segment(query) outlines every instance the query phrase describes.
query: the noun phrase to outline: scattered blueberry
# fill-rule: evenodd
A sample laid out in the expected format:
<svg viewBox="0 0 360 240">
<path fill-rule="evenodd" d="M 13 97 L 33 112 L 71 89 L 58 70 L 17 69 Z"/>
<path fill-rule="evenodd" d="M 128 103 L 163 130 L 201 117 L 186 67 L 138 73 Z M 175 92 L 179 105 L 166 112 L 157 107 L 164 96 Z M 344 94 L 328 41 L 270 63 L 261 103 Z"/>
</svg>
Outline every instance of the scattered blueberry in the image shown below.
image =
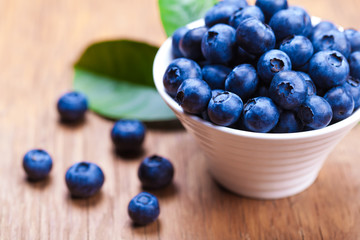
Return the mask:
<svg viewBox="0 0 360 240">
<path fill-rule="evenodd" d="M 88 108 L 88 101 L 86 96 L 79 92 L 74 91 L 66 93 L 65 94 L 61 96 L 57 103 L 57 109 L 59 113 L 62 120 L 65 121 L 70 122 L 74 122 L 82 120 Z"/>
<path fill-rule="evenodd" d="M 266 20 L 266 22 L 269 22 L 272 16 L 279 11 L 288 8 L 288 5 L 287 0 L 257 0 L 255 4 L 260 8 L 265 16 Z"/>
<path fill-rule="evenodd" d="M 202 68 L 202 72 L 203 80 L 207 82 L 211 89 L 224 89 L 225 83 L 225 81 L 228 75 L 231 71 L 231 69 L 225 66 L 221 65 L 206 65 Z"/>
<path fill-rule="evenodd" d="M 348 94 L 352 96 L 354 100 L 354 109 L 358 109 L 360 105 L 360 80 L 349 76 L 343 86 L 348 93 Z"/>
<path fill-rule="evenodd" d="M 353 52 L 350 56 L 349 59 L 350 71 L 350 75 L 355 78 L 360 79 L 360 51 L 355 51 L 357 52 Z"/>
<path fill-rule="evenodd" d="M 194 60 L 199 60 L 203 59 L 203 56 L 201 50 L 201 42 L 204 35 L 207 31 L 207 27 L 200 27 L 192 29 L 191 29 L 186 32 L 184 36 L 180 39 L 179 48 L 183 56 Z"/>
<path fill-rule="evenodd" d="M 353 29 L 346 29 L 344 32 L 346 37 L 349 42 L 351 46 L 351 52 L 360 51 L 360 32 Z"/>
<path fill-rule="evenodd" d="M 49 174 L 52 168 L 52 159 L 50 155 L 45 151 L 40 149 L 35 149 L 28 151 L 23 158 L 23 167 L 27 175 L 30 180 L 40 180 L 46 178 Z"/>
<path fill-rule="evenodd" d="M 312 129 L 318 129 L 326 127 L 331 121 L 332 117 L 332 110 L 330 104 L 323 98 L 319 96 L 315 95 L 312 95 L 308 97 L 305 101 L 300 107 L 298 111 L 298 118 L 302 121 L 304 125 Z"/>
<path fill-rule="evenodd" d="M 289 57 L 291 61 L 293 67 L 296 68 L 300 67 L 304 65 L 309 61 L 312 56 L 314 52 L 314 49 L 310 40 L 307 38 L 303 36 L 297 35 L 292 35 L 284 39 L 279 48 L 282 51 L 286 53 Z"/>
<path fill-rule="evenodd" d="M 307 74 L 303 72 L 298 72 L 298 74 L 300 74 L 302 76 L 306 83 L 307 87 L 307 94 L 308 96 L 312 95 L 316 95 L 317 91 L 316 87 L 314 83 L 308 74 Z"/>
<path fill-rule="evenodd" d="M 172 38 L 172 51 L 174 58 L 179 58 L 184 56 L 182 54 L 179 47 L 180 41 L 187 32 L 189 29 L 186 27 L 180 27 L 173 33 Z"/>
<path fill-rule="evenodd" d="M 144 140 L 146 132 L 146 129 L 144 124 L 138 120 L 130 120 L 124 119 L 116 122 L 113 127 L 111 131 L 111 138 L 114 145 L 117 151 L 122 152 L 136 152 L 141 150 Z"/>
<path fill-rule="evenodd" d="M 329 30 L 315 35 L 312 40 L 312 41 L 315 53 L 316 52 L 328 50 L 335 50 L 341 53 L 347 58 L 349 55 L 351 51 L 351 47 L 349 42 L 346 38 L 344 32 L 341 32 L 336 29 L 332 29 L 334 30 Z"/>
<path fill-rule="evenodd" d="M 291 111 L 282 111 L 280 115 L 279 120 L 277 124 L 272 130 L 272 132 L 277 133 L 290 133 L 299 132 L 303 129 L 303 125 L 301 121 L 297 118 L 295 113 Z"/>
<path fill-rule="evenodd" d="M 249 6 L 242 9 L 237 10 L 230 18 L 229 21 L 229 25 L 236 29 L 242 21 L 248 18 L 252 17 L 257 19 L 263 22 L 265 21 L 264 16 L 264 15 L 259 7 L 255 6 Z"/>
<path fill-rule="evenodd" d="M 160 213 L 160 209 L 159 204 L 157 198 L 153 195 L 149 193 L 145 192 L 142 192 L 134 197 L 129 203 L 128 208 L 128 213 L 130 217 L 135 224 L 141 225 L 145 225 L 155 221 L 158 217 Z"/>
<path fill-rule="evenodd" d="M 237 11 L 240 7 L 236 4 L 235 4 L 230 1 L 224 1 L 218 3 L 214 6 L 208 10 L 205 16 L 205 25 L 210 28 L 216 24 L 221 23 L 227 24 L 228 23 L 230 18 L 236 10 Z"/>
<path fill-rule="evenodd" d="M 333 88 L 332 88 L 325 94 L 324 98 L 331 106 L 333 114 L 333 119 L 336 123 L 337 122 L 346 118 L 351 115 L 354 109 L 354 101 L 352 96 L 347 92 L 343 86 L 338 86 Z"/>
</svg>

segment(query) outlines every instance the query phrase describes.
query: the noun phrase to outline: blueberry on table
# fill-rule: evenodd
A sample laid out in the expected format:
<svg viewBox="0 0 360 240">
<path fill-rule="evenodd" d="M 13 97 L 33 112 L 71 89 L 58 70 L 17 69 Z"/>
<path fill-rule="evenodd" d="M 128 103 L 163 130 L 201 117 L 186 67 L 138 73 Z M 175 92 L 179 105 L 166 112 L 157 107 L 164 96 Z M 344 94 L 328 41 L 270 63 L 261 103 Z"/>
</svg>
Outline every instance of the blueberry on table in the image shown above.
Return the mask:
<svg viewBox="0 0 360 240">
<path fill-rule="evenodd" d="M 306 127 L 313 129 L 318 129 L 326 127 L 331 121 L 332 117 L 332 109 L 329 103 L 323 98 L 319 96 L 315 95 L 310 95 L 312 96 L 308 96 L 304 103 L 299 107 L 298 113 L 297 115 L 298 117 Z"/>
<path fill-rule="evenodd" d="M 298 132 L 302 131 L 303 127 L 303 126 L 302 122 L 298 119 L 295 112 L 289 111 L 283 111 L 280 115 L 279 120 L 277 124 L 272 130 L 272 132 L 277 133 L 291 133 Z"/>
<path fill-rule="evenodd" d="M 203 37 L 202 41 L 201 46 L 202 53 L 206 60 L 211 63 L 224 64 L 228 64 L 234 57 L 235 47 L 236 41 L 235 36 L 236 32 L 235 29 L 225 24 L 216 24 L 207 31 Z"/>
<path fill-rule="evenodd" d="M 67 171 L 65 177 L 66 184 L 70 192 L 73 197 L 83 198 L 87 198 L 92 196 L 96 194 L 101 188 L 104 182 L 104 175 L 100 167 L 94 163 L 86 162 L 80 162 L 71 166 Z"/>
<path fill-rule="evenodd" d="M 272 82 L 271 81 L 275 75 L 276 74 L 282 71 L 287 71 L 292 69 L 292 64 L 290 59 L 288 55 L 284 52 L 279 50 L 273 49 L 263 54 L 260 58 L 257 64 L 257 68 L 258 74 L 262 81 L 267 85 L 268 85 Z"/>
<path fill-rule="evenodd" d="M 287 0 L 257 0 L 255 4 L 255 5 L 261 9 L 265 17 L 267 23 L 268 22 L 269 22 L 272 16 L 279 11 L 288 8 L 288 5 Z"/>
<path fill-rule="evenodd" d="M 265 133 L 271 131 L 276 125 L 279 119 L 280 114 L 279 110 L 275 104 L 270 98 L 264 97 L 257 97 L 249 100 L 244 106 L 243 115 L 242 117 L 243 123 L 246 129 L 254 132 L 258 132 Z"/>
<path fill-rule="evenodd" d="M 310 40 L 307 38 L 303 36 L 299 35 L 292 35 L 284 39 L 279 48 L 282 51 L 286 53 L 289 57 L 294 68 L 298 68 L 306 64 L 311 58 L 314 52 L 314 49 L 312 44 Z"/>
<path fill-rule="evenodd" d="M 301 75 L 305 81 L 307 86 L 307 94 L 308 96 L 313 95 L 317 93 L 317 91 L 316 87 L 314 83 L 308 74 L 307 74 L 303 72 L 296 72 Z"/>
<path fill-rule="evenodd" d="M 349 76 L 343 86 L 348 93 L 348 94 L 352 96 L 354 100 L 354 109 L 358 109 L 358 108 L 360 105 L 360 79 L 352 78 L 354 77 Z"/>
<path fill-rule="evenodd" d="M 172 38 L 172 53 L 174 57 L 175 58 L 179 58 L 184 56 L 182 54 L 179 47 L 180 41 L 185 34 L 189 31 L 189 29 L 185 27 L 180 27 L 173 33 Z"/>
<path fill-rule="evenodd" d="M 128 213 L 130 217 L 135 224 L 141 225 L 145 225 L 155 221 L 158 217 L 160 213 L 160 209 L 159 204 L 157 198 L 153 195 L 149 193 L 145 192 L 142 192 L 137 195 L 129 202 L 128 209 Z"/>
<path fill-rule="evenodd" d="M 221 23 L 228 24 L 230 18 L 233 14 L 236 11 L 240 8 L 243 8 L 238 5 L 239 4 L 234 3 L 231 1 L 223 1 L 218 3 L 207 11 L 205 17 L 205 24 L 207 27 L 211 27 L 215 25 L 216 24 Z"/>
<path fill-rule="evenodd" d="M 192 78 L 197 78 L 202 79 L 202 75 L 200 66 L 194 61 L 189 59 L 183 58 L 179 58 L 172 61 L 167 68 L 163 77 L 163 81 L 164 87 L 166 91 L 171 97 L 175 97 L 177 92 L 177 90 L 180 85 L 185 79 Z"/>
<path fill-rule="evenodd" d="M 172 163 L 167 159 L 161 156 L 153 155 L 154 156 L 147 157 L 143 160 L 139 167 L 138 172 L 138 176 L 144 188 L 155 189 L 161 188 L 167 186 L 172 181 L 174 173 L 174 169 Z"/>
<path fill-rule="evenodd" d="M 350 71 L 350 75 L 355 78 L 360 79 L 360 51 L 355 51 L 357 52 L 353 52 L 350 56 L 349 59 Z"/>
<path fill-rule="evenodd" d="M 30 180 L 40 180 L 46 178 L 50 172 L 52 168 L 52 159 L 50 155 L 45 151 L 40 149 L 35 149 L 28 151 L 23 158 L 23 167 L 27 175 Z"/>
<path fill-rule="evenodd" d="M 207 31 L 207 27 L 200 27 L 188 30 L 185 34 L 180 40 L 179 44 L 179 48 L 183 56 L 194 60 L 201 60 L 204 58 L 203 55 L 201 51 L 201 42 L 204 35 Z"/>
<path fill-rule="evenodd" d="M 62 120 L 68 122 L 74 122 L 82 120 L 88 108 L 88 101 L 86 96 L 79 92 L 74 91 L 66 93 L 60 97 L 57 103 L 57 109 Z"/>
<path fill-rule="evenodd" d="M 111 131 L 111 138 L 114 145 L 117 151 L 122 152 L 136 152 L 141 150 L 144 140 L 146 132 L 146 128 L 144 124 L 138 120 L 124 119 L 116 122 L 113 127 Z"/>
<path fill-rule="evenodd" d="M 325 89 L 329 89 L 335 86 L 343 84 L 346 80 L 349 74 L 349 65 L 345 57 L 341 53 L 337 51 L 332 50 L 330 51 L 321 51 L 317 53 L 311 58 L 309 68 L 309 74 L 311 78 L 318 87 Z"/>
<path fill-rule="evenodd" d="M 351 52 L 360 51 L 360 32 L 353 29 L 346 29 L 344 32 L 346 37 L 350 44 L 351 48 Z"/>
<path fill-rule="evenodd" d="M 332 22 L 326 21 L 322 21 L 319 23 L 314 27 L 313 26 L 313 30 L 310 36 L 310 38 L 311 40 L 319 34 L 321 34 L 330 30 L 337 30 L 337 28 Z"/>
<path fill-rule="evenodd" d="M 355 104 L 353 98 L 343 86 L 338 86 L 331 89 L 325 94 L 324 98 L 330 105 L 332 109 L 333 115 L 333 121 L 336 122 L 340 121 L 350 116 L 353 112 Z"/>
<path fill-rule="evenodd" d="M 259 7 L 255 6 L 249 6 L 238 10 L 230 17 L 229 22 L 228 24 L 234 28 L 237 29 L 237 28 L 242 21 L 248 18 L 252 17 L 257 19 L 264 23 L 265 20 L 264 15 Z"/>
<path fill-rule="evenodd" d="M 206 65 L 202 68 L 202 72 L 203 80 L 207 82 L 211 89 L 224 89 L 225 83 L 226 78 L 231 71 L 231 69 L 225 66 L 221 65 Z"/>
<path fill-rule="evenodd" d="M 201 114 L 205 110 L 206 110 L 211 97 L 211 89 L 208 84 L 204 81 L 200 79 L 186 79 L 180 86 L 177 92 L 176 100 L 185 112 L 193 114 Z"/>
<path fill-rule="evenodd" d="M 349 55 L 351 51 L 351 46 L 344 33 L 336 29 L 332 29 L 334 30 L 330 30 L 317 34 L 312 38 L 312 42 L 314 49 L 315 52 L 323 51 L 328 50 L 335 50 L 341 53 L 347 58 Z"/>
</svg>

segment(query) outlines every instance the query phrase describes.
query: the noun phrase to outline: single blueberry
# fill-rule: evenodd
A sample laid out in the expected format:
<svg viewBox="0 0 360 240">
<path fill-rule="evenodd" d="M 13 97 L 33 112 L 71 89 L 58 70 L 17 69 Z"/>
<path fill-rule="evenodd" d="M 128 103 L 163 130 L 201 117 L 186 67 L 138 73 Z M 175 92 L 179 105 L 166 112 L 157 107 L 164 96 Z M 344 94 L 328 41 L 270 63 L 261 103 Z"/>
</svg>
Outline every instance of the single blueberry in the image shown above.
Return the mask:
<svg viewBox="0 0 360 240">
<path fill-rule="evenodd" d="M 335 50 L 341 53 L 347 58 L 349 55 L 351 51 L 351 47 L 349 42 L 346 38 L 345 34 L 336 29 L 325 31 L 324 32 L 317 34 L 313 37 L 312 42 L 314 48 L 314 52 L 316 52 L 328 50 Z"/>
<path fill-rule="evenodd" d="M 142 147 L 146 133 L 146 129 L 144 124 L 138 120 L 130 120 L 124 119 L 116 122 L 113 127 L 111 131 L 111 138 L 114 145 L 117 151 L 122 152 L 133 152 L 140 151 Z"/>
<path fill-rule="evenodd" d="M 65 176 L 66 184 L 70 192 L 73 197 L 86 198 L 90 197 L 96 194 L 101 188 L 104 182 L 104 175 L 100 167 L 94 163 L 86 162 L 80 162 L 71 166 L 67 171 Z"/>
<path fill-rule="evenodd" d="M 45 151 L 40 149 L 35 149 L 28 151 L 23 158 L 23 167 L 27 175 L 30 180 L 40 180 L 46 178 L 49 174 L 52 168 L 52 159 L 50 155 Z"/>
<path fill-rule="evenodd" d="M 259 81 L 256 70 L 255 69 L 252 65 L 248 64 L 243 64 L 235 67 L 230 73 L 227 77 L 225 81 L 225 90 L 237 94 L 242 100 L 247 101 L 255 92 L 257 88 Z"/>
<path fill-rule="evenodd" d="M 308 74 L 307 74 L 303 72 L 298 72 L 298 74 L 300 74 L 302 76 L 306 83 L 307 87 L 307 94 L 308 96 L 313 95 L 317 93 L 317 91 L 316 87 L 314 83 Z"/>
<path fill-rule="evenodd" d="M 280 115 L 279 120 L 277 124 L 272 130 L 272 132 L 277 133 L 291 133 L 298 132 L 302 131 L 303 127 L 303 125 L 301 121 L 296 117 L 296 113 L 295 113 L 291 111 L 283 111 Z"/>
<path fill-rule="evenodd" d="M 274 33 L 272 29 L 267 25 L 266 25 L 257 19 L 252 17 L 246 19 L 240 23 L 236 31 L 236 40 L 238 45 L 249 53 L 256 55 L 260 55 L 274 48 L 276 41 Z"/>
<path fill-rule="evenodd" d="M 352 96 L 354 100 L 354 109 L 358 109 L 360 105 L 360 80 L 349 76 L 343 86 L 348 93 L 348 94 Z"/>
<path fill-rule="evenodd" d="M 206 65 L 202 68 L 202 72 L 203 80 L 207 82 L 211 89 L 224 89 L 225 85 L 225 81 L 228 75 L 231 71 L 231 69 L 225 66 L 221 65 Z"/>
<path fill-rule="evenodd" d="M 201 45 L 202 54 L 208 61 L 212 63 L 223 64 L 227 64 L 233 59 L 235 50 L 236 39 L 235 37 L 236 33 L 235 29 L 225 24 L 216 24 L 207 31 L 203 37 Z"/>
<path fill-rule="evenodd" d="M 297 35 L 292 35 L 284 39 L 279 48 L 282 51 L 286 53 L 289 57 L 291 61 L 292 65 L 293 68 L 297 68 L 302 66 L 306 64 L 310 59 L 314 53 L 314 49 L 310 40 L 307 38 L 303 36 Z"/>
<path fill-rule="evenodd" d="M 360 51 L 355 51 L 357 52 L 353 52 L 350 56 L 349 59 L 350 71 L 350 75 L 355 78 L 360 79 Z"/>
<path fill-rule="evenodd" d="M 235 94 L 230 92 L 224 91 L 225 92 L 219 93 L 212 97 L 209 103 L 207 112 L 209 117 L 212 122 L 218 125 L 224 126 L 228 126 L 236 122 L 239 118 L 243 109 L 243 103 L 240 97 Z"/>
<path fill-rule="evenodd" d="M 346 37 L 349 42 L 351 46 L 351 52 L 360 51 L 360 32 L 353 29 L 346 29 L 344 32 Z"/>
<path fill-rule="evenodd" d="M 271 99 L 281 107 L 288 110 L 294 109 L 300 106 L 305 100 L 307 96 L 307 85 L 305 81 L 301 75 L 294 71 L 282 71 L 274 76 L 269 88 L 269 95 Z"/>
<path fill-rule="evenodd" d="M 266 22 L 269 22 L 272 16 L 279 11 L 288 8 L 288 5 L 287 0 L 256 0 L 256 1 L 255 5 L 259 7 L 262 11 L 265 16 Z"/>
<path fill-rule="evenodd" d="M 201 50 L 201 42 L 204 35 L 207 31 L 208 29 L 205 27 L 199 27 L 192 29 L 188 30 L 185 34 L 180 40 L 179 44 L 179 48 L 183 56 L 197 61 L 201 60 L 204 58 L 202 53 Z"/>
<path fill-rule="evenodd" d="M 237 10 L 230 18 L 229 21 L 229 25 L 236 29 L 242 21 L 248 18 L 252 17 L 257 19 L 263 22 L 265 21 L 264 16 L 264 15 L 259 7 L 255 6 L 249 6 L 242 9 Z"/>
<path fill-rule="evenodd" d="M 279 114 L 280 116 L 279 110 L 270 98 L 264 97 L 257 97 L 249 100 L 244 106 L 243 115 L 242 117 L 243 123 L 246 129 L 255 132 L 259 132 L 264 133 L 268 132 L 275 127 L 279 119 Z"/>
<path fill-rule="evenodd" d="M 147 157 L 143 160 L 139 167 L 138 172 L 138 176 L 144 188 L 154 189 L 161 188 L 167 185 L 172 181 L 174 173 L 174 169 L 172 163 L 167 159 L 161 156 L 153 155 L 154 156 Z"/>
<path fill-rule="evenodd" d="M 201 114 L 207 107 L 211 97 L 211 89 L 208 84 L 204 81 L 200 79 L 190 79 L 192 78 L 184 80 L 177 91 L 176 100 L 185 112 L 195 114 Z"/>
<path fill-rule="evenodd" d="M 332 117 L 332 110 L 330 104 L 323 98 L 319 96 L 315 95 L 310 95 L 312 96 L 308 96 L 304 103 L 301 105 L 298 111 L 298 118 L 302 121 L 305 126 L 310 128 L 313 129 L 318 129 L 326 127 L 331 121 Z"/>
<path fill-rule="evenodd" d="M 179 58 L 184 56 L 182 54 L 179 47 L 180 41 L 183 37 L 189 30 L 187 27 L 180 27 L 173 33 L 172 38 L 172 53 L 174 57 L 175 58 Z"/>
<path fill-rule="evenodd" d="M 353 97 L 348 93 L 343 86 L 338 86 L 333 88 L 332 88 L 325 94 L 324 98 L 331 106 L 333 114 L 333 121 L 336 122 L 340 121 L 346 118 L 352 114 L 355 105 Z"/>
<path fill-rule="evenodd" d="M 180 58 L 173 60 L 167 68 L 163 77 L 163 81 L 164 87 L 166 91 L 171 97 L 175 97 L 179 86 L 185 79 L 192 78 L 197 78 L 201 79 L 202 77 L 201 69 L 199 65 L 194 61 L 189 59 L 183 58 Z"/>
<path fill-rule="evenodd" d="M 282 71 L 286 71 L 291 70 L 292 66 L 292 65 L 291 61 L 289 57 L 285 52 L 278 50 L 274 49 L 267 52 L 262 55 L 259 60 L 257 64 L 257 68 L 258 74 L 263 82 L 267 85 L 269 85 L 273 77 L 278 73 Z"/>
<path fill-rule="evenodd" d="M 322 21 L 319 23 L 314 27 L 313 26 L 313 30 L 310 36 L 311 41 L 316 35 L 321 34 L 330 30 L 337 30 L 337 28 L 332 22 L 326 21 Z"/>
<path fill-rule="evenodd" d="M 88 101 L 86 96 L 79 92 L 74 91 L 66 93 L 60 97 L 57 103 L 57 109 L 62 120 L 68 122 L 74 122 L 82 120 L 88 108 Z"/>
<path fill-rule="evenodd" d="M 317 53 L 311 58 L 309 68 L 309 74 L 311 78 L 317 86 L 324 89 L 328 89 L 335 86 L 343 84 L 346 80 L 349 74 L 349 65 L 346 59 L 340 52 L 331 50 L 333 51 L 321 51 Z"/>
<path fill-rule="evenodd" d="M 157 198 L 153 195 L 149 193 L 145 192 L 142 192 L 134 197 L 129 203 L 128 208 L 128 213 L 130 217 L 135 224 L 141 225 L 145 225 L 155 221 L 158 217 L 160 213 L 160 209 L 159 204 Z"/>
<path fill-rule="evenodd" d="M 218 3 L 207 11 L 205 17 L 205 25 L 210 28 L 216 24 L 221 23 L 228 24 L 230 18 L 234 12 L 243 7 L 239 7 L 238 5 L 231 2 L 225 1 L 227 2 L 223 1 Z"/>
</svg>

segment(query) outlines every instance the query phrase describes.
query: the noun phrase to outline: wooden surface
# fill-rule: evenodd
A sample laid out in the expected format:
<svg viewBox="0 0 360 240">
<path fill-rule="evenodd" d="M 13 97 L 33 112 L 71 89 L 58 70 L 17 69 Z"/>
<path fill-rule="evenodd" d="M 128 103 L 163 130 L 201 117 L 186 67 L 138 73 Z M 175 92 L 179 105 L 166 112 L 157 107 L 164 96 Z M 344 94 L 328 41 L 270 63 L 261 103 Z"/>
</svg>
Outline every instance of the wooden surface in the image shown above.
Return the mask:
<svg viewBox="0 0 360 240">
<path fill-rule="evenodd" d="M 336 148 L 328 158 L 316 182 L 306 191 L 296 196 L 275 201 L 260 201 L 237 196 L 219 187 L 211 178 L 206 167 L 206 159 L 193 140 L 184 130 L 170 130 L 150 129 L 146 139 L 144 156 L 156 153 L 167 157 L 173 161 L 176 170 L 174 185 L 162 191 L 155 192 L 161 203 L 161 214 L 159 220 L 146 227 L 134 227 L 127 215 L 127 204 L 132 197 L 142 190 L 136 175 L 137 168 L 143 156 L 133 159 L 124 159 L 114 155 L 109 135 L 113 123 L 92 113 L 88 114 L 86 122 L 78 127 L 68 127 L 59 123 L 55 105 L 58 96 L 72 87 L 72 64 L 90 42 L 127 37 L 159 45 L 165 40 L 155 0 L 8 0 L 0 0 L 0 6 L 0 225 L 0 239 L 188 239 L 360 239 L 360 150 L 359 146 L 360 126 L 356 127 Z M 82 159 L 98 163 L 106 174 L 106 181 L 100 194 L 88 200 L 75 200 L 70 198 L 64 182 L 64 173 L 70 165 Z M 289 3 L 306 7 L 310 13 L 335 22 L 343 26 L 360 28 L 360 2 L 356 0 L 296 0 Z M 54 166 L 50 177 L 47 181 L 34 184 L 27 182 L 21 165 L 23 154 L 34 146 L 44 148 L 53 156 Z"/>
</svg>

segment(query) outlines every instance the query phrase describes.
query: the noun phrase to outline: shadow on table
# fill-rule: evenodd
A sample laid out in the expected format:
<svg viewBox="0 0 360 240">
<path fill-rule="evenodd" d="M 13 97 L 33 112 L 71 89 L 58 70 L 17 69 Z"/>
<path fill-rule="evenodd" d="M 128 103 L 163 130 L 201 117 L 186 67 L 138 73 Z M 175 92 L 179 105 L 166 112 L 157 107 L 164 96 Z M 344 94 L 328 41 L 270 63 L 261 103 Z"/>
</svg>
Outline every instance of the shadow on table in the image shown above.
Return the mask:
<svg viewBox="0 0 360 240">
<path fill-rule="evenodd" d="M 167 199 L 174 198 L 178 193 L 179 195 L 179 187 L 174 183 L 172 183 L 170 184 L 164 188 L 158 189 L 149 189 L 141 187 L 140 186 L 140 191 L 143 191 L 148 192 L 154 195 L 160 199 Z"/>
<path fill-rule="evenodd" d="M 144 226 L 143 225 L 139 225 L 132 222 L 131 221 L 130 225 L 133 231 L 134 235 L 138 235 L 142 237 L 144 237 L 144 234 L 146 237 L 155 236 L 160 236 L 161 230 L 161 221 L 162 220 L 158 219 L 156 221 Z"/>
<path fill-rule="evenodd" d="M 101 191 L 89 198 L 83 198 L 75 197 L 73 196 L 69 193 L 66 194 L 66 197 L 69 203 L 76 207 L 82 208 L 86 208 L 88 207 L 90 208 L 95 206 L 101 203 L 104 199 L 104 195 L 103 191 Z"/>
<path fill-rule="evenodd" d="M 50 185 L 52 181 L 52 177 L 50 176 L 49 176 L 44 179 L 40 180 L 32 180 L 26 177 L 25 176 L 24 180 L 27 184 L 28 185 L 34 189 L 38 190 L 42 190 L 46 188 Z"/>
</svg>

